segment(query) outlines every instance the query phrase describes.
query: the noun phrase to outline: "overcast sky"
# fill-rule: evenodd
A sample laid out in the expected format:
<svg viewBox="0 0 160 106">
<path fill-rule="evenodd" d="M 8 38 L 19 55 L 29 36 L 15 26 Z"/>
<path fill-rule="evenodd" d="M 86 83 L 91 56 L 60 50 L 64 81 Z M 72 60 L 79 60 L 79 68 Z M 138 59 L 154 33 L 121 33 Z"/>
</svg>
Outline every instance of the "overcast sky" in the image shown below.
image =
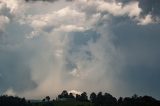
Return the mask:
<svg viewBox="0 0 160 106">
<path fill-rule="evenodd" d="M 51 2 L 44 2 L 39 0 L 35 2 L 26 2 L 22 0 L 0 0 L 0 94 L 6 94 L 22 96 L 29 98 L 41 98 L 47 95 L 54 97 L 63 90 L 65 89 L 69 91 L 74 90 L 78 92 L 86 91 L 88 93 L 101 91 L 111 93 L 112 95 L 117 97 L 122 96 L 131 96 L 135 93 L 139 95 L 150 95 L 156 98 L 160 99 L 160 91 L 159 93 L 160 85 L 160 46 L 160 0 L 54 0 Z"/>
</svg>

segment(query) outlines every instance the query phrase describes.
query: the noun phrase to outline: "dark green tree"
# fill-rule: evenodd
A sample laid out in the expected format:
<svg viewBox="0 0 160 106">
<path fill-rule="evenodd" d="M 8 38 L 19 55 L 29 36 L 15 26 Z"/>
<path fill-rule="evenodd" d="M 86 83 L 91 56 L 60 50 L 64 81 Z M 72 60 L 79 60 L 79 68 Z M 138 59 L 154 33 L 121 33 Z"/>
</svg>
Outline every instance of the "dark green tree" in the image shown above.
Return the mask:
<svg viewBox="0 0 160 106">
<path fill-rule="evenodd" d="M 50 97 L 48 96 L 47 95 L 45 99 L 49 102 L 50 101 Z"/>
<path fill-rule="evenodd" d="M 75 99 L 75 98 L 73 94 L 74 93 L 69 93 L 68 98 Z"/>
<path fill-rule="evenodd" d="M 96 93 L 92 92 L 90 95 L 90 100 L 92 103 L 96 103 L 96 97 L 97 97 Z"/>
<path fill-rule="evenodd" d="M 103 102 L 103 97 L 102 92 L 99 92 L 97 95 L 96 105 L 98 106 L 102 106 Z"/>
<path fill-rule="evenodd" d="M 88 101 L 88 97 L 86 92 L 83 92 L 81 95 L 81 101 Z"/>
</svg>

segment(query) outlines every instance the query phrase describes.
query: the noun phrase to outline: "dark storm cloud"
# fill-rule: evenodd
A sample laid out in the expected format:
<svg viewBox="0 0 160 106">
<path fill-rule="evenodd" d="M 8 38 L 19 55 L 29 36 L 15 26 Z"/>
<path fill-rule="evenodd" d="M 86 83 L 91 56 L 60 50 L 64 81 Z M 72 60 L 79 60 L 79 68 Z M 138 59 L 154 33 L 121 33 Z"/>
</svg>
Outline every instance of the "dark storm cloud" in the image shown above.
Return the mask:
<svg viewBox="0 0 160 106">
<path fill-rule="evenodd" d="M 123 70 L 124 70 L 119 77 L 124 80 L 126 84 L 129 88 L 131 93 L 137 93 L 141 95 L 145 94 L 152 95 L 158 98 L 159 98 L 160 93 L 158 93 L 158 92 L 160 88 L 160 84 L 157 82 L 160 82 L 159 75 L 160 77 L 160 64 L 159 66 L 160 58 L 160 51 L 159 47 L 160 43 L 160 35 L 159 37 L 160 30 L 159 32 L 160 26 L 158 25 L 153 25 L 141 26 L 137 26 L 134 22 L 133 24 L 130 20 L 124 22 L 117 24 L 119 25 L 114 24 L 113 27 L 113 31 L 116 37 L 115 45 L 121 52 L 125 57 L 125 65 Z"/>
<path fill-rule="evenodd" d="M 154 16 L 152 17 L 160 17 L 160 0 L 139 0 L 139 7 L 143 10 L 142 14 L 150 14 Z"/>
<path fill-rule="evenodd" d="M 136 1 L 140 2 L 139 3 L 139 6 L 142 10 L 141 15 L 144 16 L 148 15 L 148 14 L 152 15 L 152 18 L 156 21 L 158 17 L 159 19 L 160 15 L 160 0 L 116 0 L 124 3 L 124 5 L 131 2 Z"/>
<path fill-rule="evenodd" d="M 34 82 L 34 81 L 31 80 L 30 69 L 24 61 L 23 58 L 25 56 L 20 55 L 22 54 L 16 51 L 6 50 L 2 50 L 0 47 L 0 76 L 1 74 L 0 78 L 0 82 L 2 86 L 1 85 L 0 93 L 6 92 L 5 91 L 8 89 L 13 89 L 15 92 L 20 91 L 18 92 L 23 92 L 24 90 L 28 90 L 32 89 L 37 86 L 36 85 Z"/>
</svg>

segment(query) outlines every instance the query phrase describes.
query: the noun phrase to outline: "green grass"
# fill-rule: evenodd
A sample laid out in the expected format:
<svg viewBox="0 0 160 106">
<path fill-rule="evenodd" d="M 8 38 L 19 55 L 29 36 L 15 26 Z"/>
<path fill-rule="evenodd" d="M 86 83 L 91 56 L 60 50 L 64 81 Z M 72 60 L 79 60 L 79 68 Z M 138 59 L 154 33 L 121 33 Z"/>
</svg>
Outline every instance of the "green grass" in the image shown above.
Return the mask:
<svg viewBox="0 0 160 106">
<path fill-rule="evenodd" d="M 84 102 L 72 101 L 57 101 L 53 104 L 55 104 L 55 106 L 92 106 L 92 104 L 88 102 Z"/>
<path fill-rule="evenodd" d="M 56 101 L 54 102 L 45 102 L 33 103 L 32 106 L 94 106 L 92 104 L 88 102 L 84 102 L 72 101 Z"/>
</svg>

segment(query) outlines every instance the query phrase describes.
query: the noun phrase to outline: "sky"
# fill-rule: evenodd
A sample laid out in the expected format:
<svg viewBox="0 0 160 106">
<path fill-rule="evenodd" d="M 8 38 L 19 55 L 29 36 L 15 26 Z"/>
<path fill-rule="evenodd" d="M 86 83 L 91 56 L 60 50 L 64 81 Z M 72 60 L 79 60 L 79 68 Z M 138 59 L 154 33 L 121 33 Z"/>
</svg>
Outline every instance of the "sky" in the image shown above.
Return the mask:
<svg viewBox="0 0 160 106">
<path fill-rule="evenodd" d="M 33 1 L 29 0 L 28 2 L 21 0 L 0 0 L 0 86 L 0 94 L 16 95 L 28 98 L 42 98 L 48 95 L 51 97 L 56 97 L 62 90 L 66 90 L 79 93 L 85 91 L 88 93 L 101 91 L 111 93 L 114 97 L 127 96 L 132 96 L 133 94 L 144 95 L 150 95 L 160 100 L 160 77 L 159 79 L 160 73 L 160 47 L 159 49 L 160 42 L 160 0 L 52 0 L 40 1 L 42 0 Z"/>
</svg>

